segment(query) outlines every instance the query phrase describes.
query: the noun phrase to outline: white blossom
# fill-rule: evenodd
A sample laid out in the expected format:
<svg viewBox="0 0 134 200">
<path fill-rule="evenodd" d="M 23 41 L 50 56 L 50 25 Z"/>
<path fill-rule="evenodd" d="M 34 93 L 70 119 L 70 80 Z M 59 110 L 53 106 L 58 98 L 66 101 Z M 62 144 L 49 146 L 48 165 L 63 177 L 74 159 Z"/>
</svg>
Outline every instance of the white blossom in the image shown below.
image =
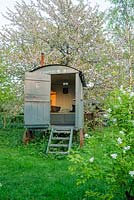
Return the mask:
<svg viewBox="0 0 134 200">
<path fill-rule="evenodd" d="M 94 159 L 94 157 L 91 157 L 89 160 L 89 162 L 93 163 Z"/>
<path fill-rule="evenodd" d="M 84 137 L 86 138 L 90 138 L 91 136 L 89 134 L 85 134 Z"/>
<path fill-rule="evenodd" d="M 123 91 L 123 85 L 120 86 L 120 91 Z"/>
<path fill-rule="evenodd" d="M 129 171 L 129 174 L 132 178 L 134 175 L 134 171 Z"/>
<path fill-rule="evenodd" d="M 130 146 L 125 146 L 123 149 L 123 153 L 126 153 L 127 150 L 130 150 Z"/>
<path fill-rule="evenodd" d="M 110 116 L 107 114 L 102 115 L 106 118 L 108 118 Z"/>
<path fill-rule="evenodd" d="M 120 103 L 122 102 L 121 97 L 119 95 L 118 99 Z"/>
<path fill-rule="evenodd" d="M 126 94 L 126 91 L 124 90 L 122 84 L 120 87 L 120 91 L 124 94 Z"/>
<path fill-rule="evenodd" d="M 118 109 L 116 108 L 120 107 L 118 105 L 114 105 L 114 108 Z"/>
<path fill-rule="evenodd" d="M 119 131 L 120 134 L 124 135 L 124 131 L 120 130 L 122 131 Z"/>
<path fill-rule="evenodd" d="M 127 150 L 130 150 L 130 146 L 125 146 L 124 149 L 125 153 Z"/>
<path fill-rule="evenodd" d="M 132 125 L 134 126 L 134 120 L 131 120 Z"/>
<path fill-rule="evenodd" d="M 125 148 L 124 146 L 124 150 L 129 150 L 130 148 L 130 146 L 126 146 Z"/>
<path fill-rule="evenodd" d="M 134 96 L 134 92 L 131 92 L 130 95 L 130 97 L 133 97 Z"/>
<path fill-rule="evenodd" d="M 112 120 L 113 123 L 116 123 L 117 121 L 116 117 L 115 119 L 114 117 Z"/>
<path fill-rule="evenodd" d="M 109 113 L 111 113 L 112 109 L 110 108 L 106 111 Z"/>
<path fill-rule="evenodd" d="M 122 139 L 119 137 L 117 140 L 118 144 L 122 144 Z"/>
<path fill-rule="evenodd" d="M 117 155 L 117 153 L 113 153 L 115 154 L 111 154 L 111 157 L 114 159 L 116 159 Z"/>
<path fill-rule="evenodd" d="M 94 86 L 94 83 L 93 82 L 89 82 L 88 84 L 87 82 L 87 87 L 89 88 Z"/>
<path fill-rule="evenodd" d="M 131 91 L 131 89 L 126 90 L 130 93 Z"/>
<path fill-rule="evenodd" d="M 121 92 L 124 94 L 126 94 L 126 91 L 124 90 Z"/>
</svg>

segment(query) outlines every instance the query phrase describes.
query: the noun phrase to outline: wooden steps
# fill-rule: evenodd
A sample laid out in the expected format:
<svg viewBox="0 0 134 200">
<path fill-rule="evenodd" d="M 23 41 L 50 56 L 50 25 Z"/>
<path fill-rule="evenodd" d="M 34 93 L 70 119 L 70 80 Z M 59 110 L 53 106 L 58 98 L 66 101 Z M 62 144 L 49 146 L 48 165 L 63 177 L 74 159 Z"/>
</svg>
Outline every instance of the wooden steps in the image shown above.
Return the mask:
<svg viewBox="0 0 134 200">
<path fill-rule="evenodd" d="M 62 127 L 62 129 L 58 128 L 53 128 L 51 131 L 49 139 L 46 153 L 55 154 L 68 154 L 70 151 L 72 145 L 73 129 L 74 128 L 66 128 Z"/>
<path fill-rule="evenodd" d="M 68 144 L 50 144 L 49 148 L 50 147 L 68 147 Z"/>
<path fill-rule="evenodd" d="M 55 152 L 57 151 L 54 152 L 50 151 L 49 154 L 58 154 L 67 155 L 69 153 L 67 152 L 63 152 L 65 151 L 61 152 Z"/>
<path fill-rule="evenodd" d="M 69 137 L 55 137 L 51 138 L 54 140 L 69 140 Z"/>
</svg>

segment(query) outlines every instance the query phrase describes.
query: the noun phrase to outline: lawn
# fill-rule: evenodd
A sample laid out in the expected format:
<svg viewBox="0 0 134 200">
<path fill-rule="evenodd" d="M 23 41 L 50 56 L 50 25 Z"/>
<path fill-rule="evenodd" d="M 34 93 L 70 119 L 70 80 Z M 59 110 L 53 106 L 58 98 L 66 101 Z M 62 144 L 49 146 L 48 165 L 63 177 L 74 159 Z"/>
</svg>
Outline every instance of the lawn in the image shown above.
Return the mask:
<svg viewBox="0 0 134 200">
<path fill-rule="evenodd" d="M 57 156 L 45 154 L 48 138 L 47 136 L 40 138 L 38 133 L 35 141 L 27 145 L 22 145 L 23 129 L 1 129 L 0 133 L 0 200 L 98 200 L 102 199 L 125 200 L 125 191 L 130 191 L 127 189 L 132 188 L 132 196 L 133 194 L 133 176 L 132 179 L 129 173 L 130 169 L 133 169 L 133 148 L 132 148 L 124 154 L 120 153 L 122 150 L 118 143 L 118 138 L 120 133 L 117 129 L 111 127 L 107 127 L 90 132 L 89 139 L 86 139 L 84 147 L 81 151 L 76 148 L 76 151 L 70 155 L 70 161 L 67 156 Z M 118 154 L 118 159 L 114 159 L 110 156 L 113 152 Z M 73 174 L 70 170 L 69 172 L 69 166 L 71 170 L 76 168 Z M 79 180 L 82 184 L 78 185 Z M 129 145 L 131 143 L 126 140 Z M 110 198 L 106 195 L 111 195 Z M 122 185 L 122 180 L 123 182 L 123 188 Z M 88 192 L 86 196 L 84 195 Z"/>
<path fill-rule="evenodd" d="M 81 186 L 76 186 L 76 177 L 71 175 L 68 169 L 70 164 L 67 157 L 56 157 L 45 155 L 43 151 L 46 145 L 46 141 L 41 142 L 37 142 L 26 146 L 22 145 L 21 141 L 24 129 L 2 129 L 0 132 L 0 173 L 1 171 L 0 180 L 0 199 L 3 200 L 47 200 L 76 200 L 83 199 L 85 188 Z"/>
</svg>

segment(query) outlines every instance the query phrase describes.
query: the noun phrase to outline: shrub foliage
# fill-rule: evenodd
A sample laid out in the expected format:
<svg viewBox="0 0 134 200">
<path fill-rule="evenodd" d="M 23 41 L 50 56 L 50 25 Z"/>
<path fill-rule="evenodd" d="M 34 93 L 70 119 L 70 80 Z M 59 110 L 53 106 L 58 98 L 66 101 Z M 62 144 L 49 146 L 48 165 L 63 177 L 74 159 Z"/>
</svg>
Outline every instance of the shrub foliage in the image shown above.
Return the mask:
<svg viewBox="0 0 134 200">
<path fill-rule="evenodd" d="M 80 151 L 75 151 L 69 156 L 72 163 L 70 170 L 72 173 L 77 175 L 77 184 L 86 184 L 87 182 L 91 183 L 91 187 L 89 187 L 89 190 L 85 192 L 85 198 L 94 199 L 119 199 L 121 200 L 134 198 L 134 161 L 133 157 L 134 153 L 134 99 L 134 93 L 129 90 L 124 90 L 122 86 L 119 90 L 112 92 L 107 100 L 107 116 L 110 126 L 106 128 L 102 131 L 99 131 L 94 134 L 89 133 L 85 134 L 86 138 L 84 148 Z"/>
</svg>

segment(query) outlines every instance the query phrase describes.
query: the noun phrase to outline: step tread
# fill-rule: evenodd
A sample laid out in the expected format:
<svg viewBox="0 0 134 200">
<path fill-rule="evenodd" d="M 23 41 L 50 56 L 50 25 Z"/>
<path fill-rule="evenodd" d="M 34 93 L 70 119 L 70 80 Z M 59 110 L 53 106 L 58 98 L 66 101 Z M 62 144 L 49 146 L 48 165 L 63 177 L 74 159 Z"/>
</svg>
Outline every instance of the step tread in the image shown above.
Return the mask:
<svg viewBox="0 0 134 200">
<path fill-rule="evenodd" d="M 50 154 L 68 154 L 68 152 L 61 152 L 57 151 L 59 152 L 53 151 L 49 151 Z"/>
<path fill-rule="evenodd" d="M 72 132 L 69 130 L 54 130 L 53 133 L 66 133 L 70 134 Z"/>
<path fill-rule="evenodd" d="M 50 144 L 50 147 L 68 147 L 68 144 Z"/>
<path fill-rule="evenodd" d="M 52 140 L 69 140 L 71 138 L 67 137 L 52 137 Z"/>
</svg>

